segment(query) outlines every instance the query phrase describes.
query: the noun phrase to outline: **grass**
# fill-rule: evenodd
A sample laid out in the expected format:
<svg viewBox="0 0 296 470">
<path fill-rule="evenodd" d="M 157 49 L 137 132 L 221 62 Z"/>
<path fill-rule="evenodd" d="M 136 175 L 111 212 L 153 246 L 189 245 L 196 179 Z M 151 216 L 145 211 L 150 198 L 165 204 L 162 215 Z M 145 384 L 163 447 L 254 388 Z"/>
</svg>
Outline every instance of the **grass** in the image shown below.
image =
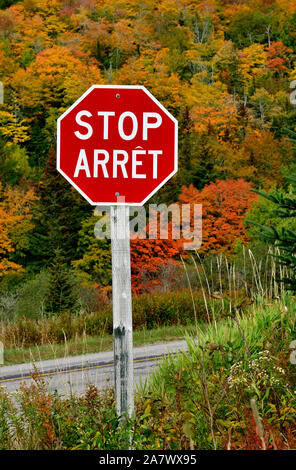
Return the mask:
<svg viewBox="0 0 296 470">
<path fill-rule="evenodd" d="M 49 344 L 26 348 L 6 349 L 4 355 L 4 365 L 10 365 L 29 362 L 34 362 L 49 359 L 53 359 L 83 354 L 93 353 L 97 353 L 113 349 L 113 335 L 106 335 L 100 336 L 86 336 L 83 338 L 79 337 L 77 340 L 67 341 L 61 344 Z M 155 329 L 147 330 L 148 329 L 135 330 L 133 334 L 134 346 L 139 346 L 150 343 L 171 341 L 184 339 L 188 335 L 192 335 L 196 330 L 196 326 L 166 326 Z"/>
<path fill-rule="evenodd" d="M 132 437 L 131 448 L 145 450 L 182 449 L 186 450 L 227 449 L 296 449 L 295 418 L 296 401 L 295 388 L 295 367 L 289 361 L 290 343 L 295 337 L 295 298 L 287 298 L 270 302 L 261 300 L 241 311 L 238 320 L 251 352 L 251 358 L 247 357 L 244 344 L 236 320 L 229 317 L 219 320 L 216 324 L 206 324 L 198 329 L 199 343 L 193 342 L 191 335 L 196 334 L 196 326 L 188 332 L 189 350 L 176 358 L 168 357 L 163 361 L 151 380 L 136 394 L 134 420 L 125 420 L 125 427 L 121 425 L 116 413 L 113 389 L 99 392 L 92 386 L 83 396 L 62 397 L 49 391 L 45 381 L 36 374 L 34 381 L 31 385 L 24 385 L 12 396 L 0 387 L 0 449 L 58 449 L 91 450 L 124 449 L 128 438 Z M 150 331 L 136 332 L 135 341 L 162 340 L 178 333 L 166 328 L 161 328 L 156 332 Z M 222 348 L 213 350 L 206 347 L 214 342 Z"/>
<path fill-rule="evenodd" d="M 112 303 L 90 312 L 82 309 L 78 312 L 64 312 L 59 315 L 41 316 L 37 319 L 21 316 L 9 319 L 8 318 L 0 320 L 0 337 L 5 349 L 19 349 L 54 344 L 64 344 L 65 340 L 77 342 L 78 338 L 93 337 L 101 337 L 113 334 Z M 133 331 L 149 330 L 167 326 L 193 325 L 194 321 L 194 315 L 191 295 L 188 289 L 177 291 L 155 292 L 149 294 L 133 297 Z M 194 295 L 195 308 L 198 309 L 198 318 L 202 323 L 206 318 L 205 304 L 202 295 L 198 290 Z"/>
<path fill-rule="evenodd" d="M 294 299 L 287 295 L 278 302 L 274 301 L 273 303 L 261 300 L 247 309 L 245 313 L 240 312 L 237 316 L 236 322 L 233 315 L 228 315 L 226 319 L 221 320 L 216 324 L 212 323 L 197 329 L 197 334 L 200 346 L 216 343 L 222 349 L 226 349 L 229 344 L 233 349 L 238 350 L 242 348 L 242 334 L 243 334 L 250 353 L 261 348 L 268 342 L 268 338 L 277 330 L 282 332 L 282 336 L 289 338 L 294 331 L 296 322 L 295 311 L 296 305 Z"/>
<path fill-rule="evenodd" d="M 194 329 L 197 339 L 192 338 L 191 334 L 186 335 L 186 339 L 189 347 L 188 351 L 177 357 L 169 355 L 163 360 L 158 371 L 152 378 L 156 378 L 155 385 L 159 382 L 160 376 L 166 377 L 166 371 L 180 369 L 186 365 L 189 369 L 197 358 L 208 354 L 212 365 L 216 364 L 215 360 L 219 355 L 219 361 L 226 366 L 238 360 L 247 360 L 250 353 L 250 359 L 256 358 L 259 352 L 266 348 L 272 351 L 274 355 L 281 353 L 288 357 L 290 353 L 290 343 L 296 336 L 296 303 L 294 298 L 287 295 L 284 301 L 275 301 L 271 303 L 261 301 L 241 314 L 238 319 L 239 327 L 233 318 L 229 317 L 219 321 L 215 324 L 205 324 Z M 154 381 L 149 382 L 153 389 Z M 150 394 L 146 390 L 143 394 Z M 248 350 L 246 352 L 245 340 Z M 242 338 L 241 331 L 245 337 Z"/>
<path fill-rule="evenodd" d="M 238 269 L 235 262 L 230 263 L 225 256 L 217 255 L 214 265 L 201 259 L 198 254 L 192 257 L 191 272 L 184 262 L 184 269 L 188 283 L 187 288 L 180 291 L 146 294 L 133 299 L 134 346 L 159 341 L 167 341 L 183 338 L 185 329 L 187 334 L 198 335 L 204 343 L 217 343 L 222 347 L 227 346 L 236 327 L 232 319 L 234 307 L 242 301 L 250 299 L 256 300 L 257 305 L 285 294 L 275 279 L 284 275 L 277 268 L 272 257 L 267 257 L 266 261 L 256 260 L 252 252 L 243 248 L 243 264 Z M 98 352 L 112 349 L 113 344 L 112 331 L 112 310 L 111 305 L 105 311 L 76 316 L 63 316 L 35 319 L 19 317 L 16 321 L 6 323 L 0 322 L 0 340 L 6 345 L 4 358 L 5 365 Z M 254 304 L 248 310 L 254 314 Z"/>
<path fill-rule="evenodd" d="M 196 296 L 188 273 L 189 292 L 156 296 L 142 297 L 136 305 L 136 327 L 134 334 L 134 345 L 184 338 L 188 341 L 188 351 L 176 356 L 171 355 L 165 358 L 149 379 L 140 383 L 135 398 L 135 416 L 130 420 L 126 419 L 124 429 L 116 413 L 113 389 L 97 392 L 96 387 L 92 387 L 82 396 L 63 397 L 49 391 L 46 382 L 36 373 L 35 382 L 22 386 L 12 397 L 0 387 L 0 395 L 0 449 L 123 449 L 132 435 L 131 449 L 154 449 L 205 449 L 296 449 L 296 443 L 296 367 L 290 362 L 291 343 L 296 337 L 296 297 L 286 294 L 276 280 L 276 271 L 273 265 L 270 276 L 266 276 L 262 266 L 250 253 L 253 277 L 246 282 L 238 277 L 236 266 L 221 258 L 217 264 L 217 283 L 212 275 L 209 279 L 203 260 L 197 259 L 193 266 L 202 292 L 203 310 L 201 310 L 200 295 Z M 18 350 L 20 363 L 27 354 L 28 361 L 111 349 L 113 337 L 105 332 L 96 336 L 78 335 L 75 340 Z M 167 322 L 173 318 L 179 320 L 178 326 L 160 326 L 160 319 L 165 315 Z M 17 362 L 16 349 L 6 353 L 6 361 Z M 190 327 L 180 325 L 187 313 L 191 318 Z"/>
<path fill-rule="evenodd" d="M 296 337 L 295 319 L 296 303 L 295 298 L 287 295 L 280 300 L 275 301 L 260 301 L 244 310 L 236 319 L 229 317 L 219 321 L 215 324 L 205 325 L 197 331 L 198 342 L 187 336 L 189 350 L 176 357 L 170 355 L 164 359 L 149 381 L 140 384 L 138 396 L 147 398 L 143 408 L 150 406 L 150 420 L 163 422 L 156 404 L 161 403 L 162 409 L 172 410 L 169 419 L 176 427 L 174 438 L 177 448 L 183 448 L 177 440 L 182 438 L 182 431 L 196 449 L 264 449 L 295 448 L 296 444 L 295 420 L 296 398 L 295 394 L 296 370 L 289 360 L 291 352 L 290 344 Z M 258 415 L 264 430 L 262 435 L 258 436 Z M 163 431 L 162 446 L 171 435 Z M 182 426 L 178 420 L 178 416 L 182 417 Z M 254 406 L 258 408 L 254 414 Z"/>
</svg>

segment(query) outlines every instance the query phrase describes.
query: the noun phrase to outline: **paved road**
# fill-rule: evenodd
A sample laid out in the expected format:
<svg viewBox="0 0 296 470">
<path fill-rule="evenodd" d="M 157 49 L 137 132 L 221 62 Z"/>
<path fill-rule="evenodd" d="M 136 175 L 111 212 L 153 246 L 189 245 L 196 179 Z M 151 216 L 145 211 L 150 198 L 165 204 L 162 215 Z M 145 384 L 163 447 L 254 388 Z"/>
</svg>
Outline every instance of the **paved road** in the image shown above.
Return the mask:
<svg viewBox="0 0 296 470">
<path fill-rule="evenodd" d="M 101 389 L 107 386 L 113 386 L 114 381 L 113 372 L 113 351 L 83 355 L 43 361 L 34 363 L 38 370 L 45 378 L 51 391 L 57 390 L 61 395 L 78 394 L 82 394 L 86 389 L 89 384 L 95 384 Z M 167 354 L 174 353 L 187 349 L 187 345 L 185 341 L 173 341 L 175 342 L 157 343 L 134 348 L 134 369 L 135 385 L 149 375 L 162 357 Z M 5 386 L 10 393 L 17 390 L 21 382 L 29 383 L 32 379 L 30 375 L 34 369 L 34 365 L 30 363 L 11 366 L 4 366 L 0 367 L 0 386 Z"/>
</svg>

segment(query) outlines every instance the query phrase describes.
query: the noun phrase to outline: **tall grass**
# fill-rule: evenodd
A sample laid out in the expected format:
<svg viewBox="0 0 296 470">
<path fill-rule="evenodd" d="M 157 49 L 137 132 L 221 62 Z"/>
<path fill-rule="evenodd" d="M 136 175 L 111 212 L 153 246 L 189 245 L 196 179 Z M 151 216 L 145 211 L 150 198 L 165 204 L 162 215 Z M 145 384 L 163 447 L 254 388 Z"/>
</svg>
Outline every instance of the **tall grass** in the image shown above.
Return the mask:
<svg viewBox="0 0 296 470">
<path fill-rule="evenodd" d="M 196 311 L 194 296 L 194 290 L 198 282 L 204 302 L 208 321 L 202 323 L 197 321 L 195 327 L 194 336 L 187 336 L 188 350 L 178 357 L 172 356 L 165 358 L 150 380 L 140 384 L 141 394 L 149 394 L 153 389 L 160 396 L 166 389 L 166 378 L 169 372 L 192 368 L 196 358 L 200 361 L 205 352 L 209 354 L 208 358 L 211 363 L 217 359 L 220 364 L 230 365 L 239 360 L 248 360 L 270 344 L 275 336 L 278 342 L 272 345 L 274 353 L 278 353 L 285 345 L 285 350 L 289 351 L 289 342 L 296 331 L 296 306 L 293 296 L 286 293 L 280 279 L 289 274 L 286 268 L 278 266 L 273 255 L 277 255 L 279 251 L 268 250 L 268 256 L 263 259 L 256 259 L 251 250 L 243 248 L 243 261 L 238 268 L 235 260 L 231 261 L 224 255 L 220 254 L 213 259 L 202 259 L 197 251 L 190 257 L 197 279 L 192 278 L 192 268 L 190 272 L 188 266 L 182 259 L 191 295 L 194 311 Z"/>
<path fill-rule="evenodd" d="M 188 289 L 180 292 L 157 293 L 138 298 L 135 304 L 135 324 L 139 329 L 144 324 L 151 327 L 159 325 L 161 320 L 170 322 L 174 319 L 196 321 L 192 336 L 187 335 L 188 351 L 178 356 L 168 356 L 150 378 L 140 383 L 136 400 L 136 417 L 130 428 L 134 430 L 132 447 L 143 449 L 177 449 L 288 448 L 295 447 L 295 419 L 293 415 L 296 406 L 295 393 L 295 372 L 288 360 L 290 352 L 290 343 L 296 334 L 296 303 L 294 297 L 285 293 L 278 279 L 285 273 L 276 266 L 273 259 L 258 260 L 251 251 L 244 250 L 241 264 L 222 255 L 209 259 L 203 259 L 196 253 L 192 255 L 191 260 L 183 260 Z M 48 392 L 46 385 L 35 387 L 25 387 L 17 397 L 22 411 L 22 422 L 17 421 L 19 415 L 10 398 L 0 388 L 0 430 L 7 438 L 2 448 L 55 448 L 94 449 L 119 448 L 122 444 L 122 429 L 118 424 L 112 394 L 99 397 L 94 387 L 84 397 L 64 399 Z M 9 426 L 12 418 L 17 425 L 10 441 Z"/>
<path fill-rule="evenodd" d="M 269 248 L 266 256 L 255 256 L 251 250 L 243 246 L 241 254 L 241 258 L 230 258 L 223 254 L 219 254 L 212 258 L 208 257 L 202 258 L 197 251 L 191 255 L 188 261 L 191 262 L 190 269 L 183 259 L 182 259 L 187 281 L 191 291 L 198 289 L 202 291 L 209 322 L 215 322 L 214 314 L 211 303 L 208 299 L 221 299 L 221 307 L 222 311 L 232 311 L 235 306 L 244 299 L 248 299 L 251 301 L 281 298 L 284 294 L 284 287 L 280 280 L 284 277 L 289 275 L 288 269 L 277 264 L 275 258 L 279 253 L 278 249 Z M 227 306 L 224 302 L 228 299 Z"/>
<path fill-rule="evenodd" d="M 74 315 L 70 312 L 59 315 L 34 319 L 20 316 L 14 321 L 0 321 L 0 340 L 4 343 L 5 349 L 20 348 L 31 346 L 51 344 L 62 344 L 66 341 L 80 341 L 82 337 L 101 336 L 105 334 L 112 334 L 113 330 L 112 311 L 112 305 L 108 305 L 101 311 L 87 313 L 83 311 Z M 191 296 L 187 288 L 176 292 L 158 292 L 151 294 L 144 294 L 133 299 L 133 326 L 135 330 L 153 329 L 163 326 L 193 325 L 195 320 Z M 194 291 L 194 304 L 197 309 L 198 322 L 204 322 L 206 318 L 206 308 L 200 292 Z"/>
<path fill-rule="evenodd" d="M 233 448 L 258 449 L 296 448 L 295 415 L 296 398 L 295 393 L 296 370 L 289 360 L 291 352 L 290 344 L 296 337 L 296 305 L 295 300 L 290 294 L 274 300 L 262 299 L 236 313 L 236 318 L 230 314 L 224 319 L 197 327 L 197 337 L 187 336 L 188 351 L 178 356 L 170 355 L 164 359 L 149 379 L 140 383 L 138 390 L 139 395 L 153 402 L 166 403 L 167 408 L 178 406 L 178 415 L 184 417 L 185 427 L 190 429 L 189 437 L 194 443 L 194 448 L 203 449 Z M 260 434 L 257 422 L 262 423 Z"/>
</svg>

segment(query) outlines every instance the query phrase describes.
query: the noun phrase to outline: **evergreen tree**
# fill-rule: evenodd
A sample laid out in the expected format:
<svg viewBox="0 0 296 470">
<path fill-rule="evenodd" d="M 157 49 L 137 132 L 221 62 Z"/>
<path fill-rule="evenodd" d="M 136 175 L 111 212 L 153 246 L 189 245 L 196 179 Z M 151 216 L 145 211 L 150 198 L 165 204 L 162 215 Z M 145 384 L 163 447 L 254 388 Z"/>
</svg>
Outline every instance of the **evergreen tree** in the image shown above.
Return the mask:
<svg viewBox="0 0 296 470">
<path fill-rule="evenodd" d="M 278 248 L 280 253 L 277 255 L 273 254 L 273 255 L 280 265 L 287 267 L 289 270 L 289 275 L 279 280 L 284 283 L 287 289 L 295 293 L 296 291 L 296 232 L 286 227 L 279 227 L 262 225 L 250 220 L 246 221 L 256 225 L 260 228 L 262 238 Z M 254 191 L 275 204 L 274 215 L 283 219 L 296 218 L 296 175 L 293 175 L 286 178 L 291 182 L 293 190 L 289 194 L 285 194 L 279 190 L 272 194 L 267 194 L 260 191 Z M 288 141 L 295 142 L 296 132 L 288 131 L 293 136 Z"/>
<path fill-rule="evenodd" d="M 55 250 L 55 258 L 49 269 L 49 276 L 48 285 L 45 297 L 45 311 L 49 313 L 55 313 L 72 312 L 78 307 L 78 293 L 76 287 L 74 278 L 70 270 L 64 262 L 61 250 Z"/>
<path fill-rule="evenodd" d="M 56 159 L 55 152 L 51 150 L 47 159 L 43 176 L 36 189 L 36 193 L 39 199 L 34 212 L 34 221 L 35 227 L 32 234 L 29 264 L 39 267 L 51 265 L 55 257 L 54 252 L 59 249 L 64 262 L 69 265 L 72 260 L 77 259 L 77 252 L 78 236 L 82 221 L 91 213 L 92 207 L 70 185 L 56 170 Z"/>
</svg>

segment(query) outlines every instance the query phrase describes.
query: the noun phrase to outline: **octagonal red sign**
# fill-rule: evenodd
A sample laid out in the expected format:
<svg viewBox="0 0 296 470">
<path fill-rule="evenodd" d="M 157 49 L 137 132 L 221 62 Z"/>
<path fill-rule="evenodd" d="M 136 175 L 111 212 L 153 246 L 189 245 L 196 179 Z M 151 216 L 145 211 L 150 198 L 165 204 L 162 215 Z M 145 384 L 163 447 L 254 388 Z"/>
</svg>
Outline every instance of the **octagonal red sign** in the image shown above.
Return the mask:
<svg viewBox="0 0 296 470">
<path fill-rule="evenodd" d="M 167 111 L 144 86 L 108 86 L 94 85 L 83 95 L 58 119 L 57 142 L 57 169 L 92 205 L 142 205 L 170 178 L 177 172 L 178 140 L 178 127 L 176 119 Z"/>
</svg>

